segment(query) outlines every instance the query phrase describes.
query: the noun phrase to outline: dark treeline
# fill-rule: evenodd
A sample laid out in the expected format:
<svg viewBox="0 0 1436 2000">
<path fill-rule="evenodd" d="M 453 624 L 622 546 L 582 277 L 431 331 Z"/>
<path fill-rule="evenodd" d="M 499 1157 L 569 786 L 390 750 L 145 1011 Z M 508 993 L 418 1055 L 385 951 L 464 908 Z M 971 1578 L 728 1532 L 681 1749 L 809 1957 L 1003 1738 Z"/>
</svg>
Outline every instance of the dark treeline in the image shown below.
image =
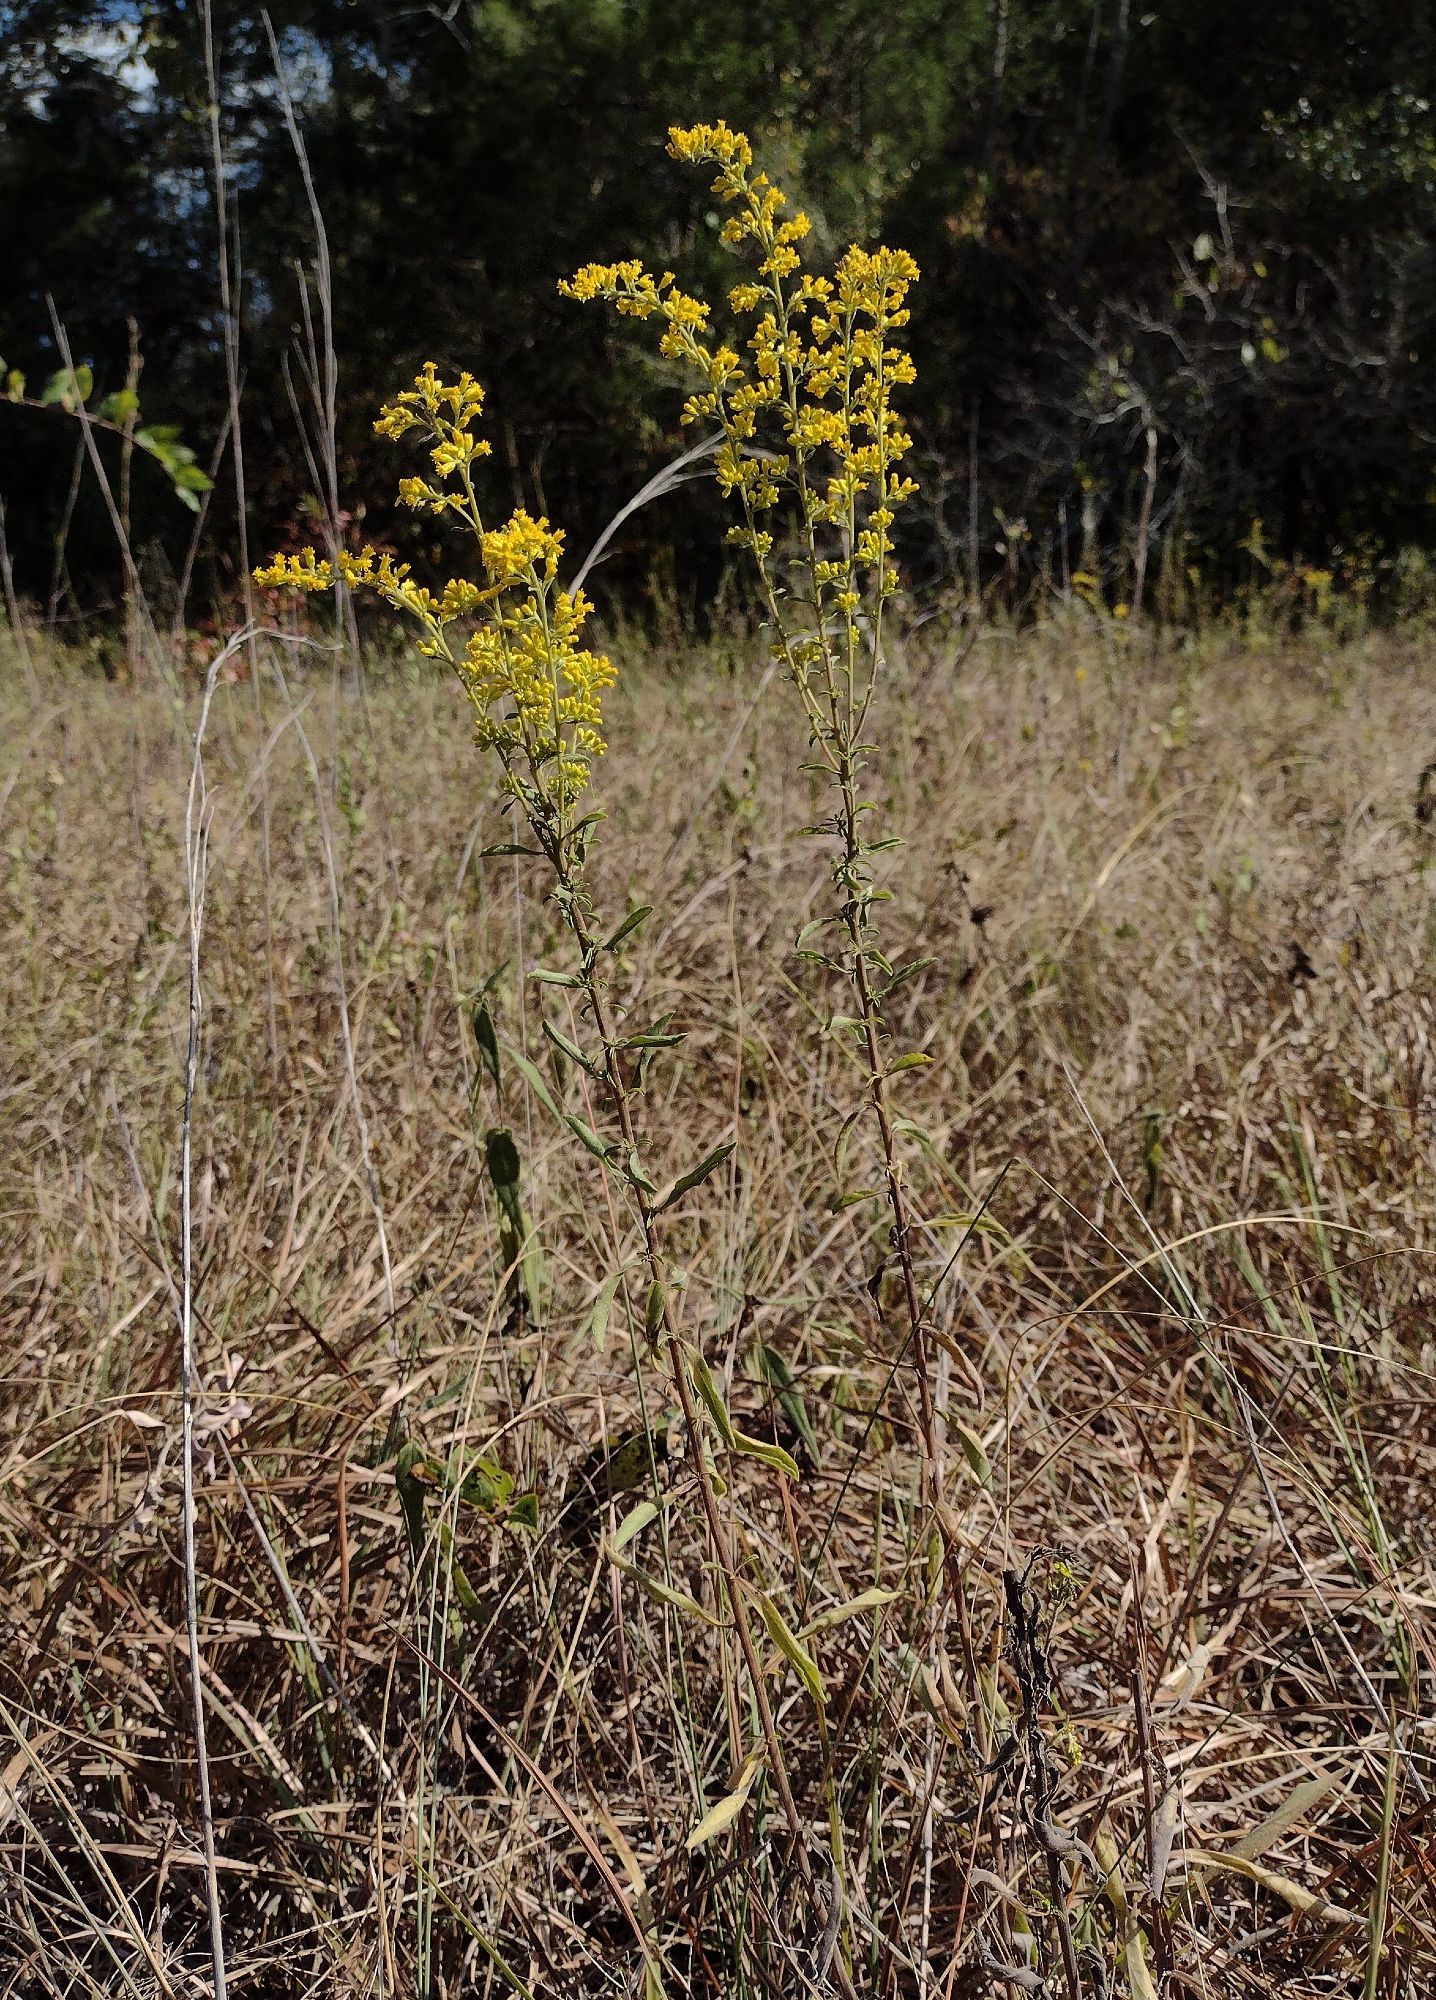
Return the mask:
<svg viewBox="0 0 1436 2000">
<path fill-rule="evenodd" d="M 253 549 L 312 539 L 317 469 L 306 326 L 322 339 L 315 216 L 284 109 L 287 89 L 327 240 L 337 361 L 337 473 L 343 505 L 369 504 L 347 532 L 414 545 L 387 500 L 405 463 L 370 430 L 375 406 L 429 357 L 490 384 L 496 502 L 522 498 L 585 537 L 679 444 L 674 398 L 648 345 L 558 299 L 555 280 L 586 258 L 637 254 L 719 289 L 733 274 L 704 182 L 664 157 L 667 123 L 722 116 L 749 129 L 814 218 L 821 247 L 881 237 L 912 249 L 924 269 L 913 330 L 922 504 L 912 510 L 912 569 L 931 587 L 980 584 L 1028 603 L 1086 573 L 1113 603 L 1131 597 L 1145 527 L 1148 604 L 1226 595 L 1276 560 L 1382 583 L 1436 542 L 1433 200 L 1433 22 L 1421 0 L 1305 0 L 1266 9 L 1238 0 L 559 0 L 276 0 L 269 13 L 284 89 L 261 11 L 215 0 L 213 26 L 230 214 L 236 230 L 243 421 Z M 226 395 L 202 14 L 194 4 L 0 0 L 0 354 L 36 381 L 58 365 L 48 299 L 103 393 L 125 384 L 136 327 L 145 418 L 178 424 L 204 464 L 223 446 Z M 0 403 L 0 485 L 21 592 L 74 607 L 115 595 L 121 573 L 93 479 L 77 471 L 74 420 Z M 693 486 L 653 517 L 606 575 L 631 590 L 695 591 L 705 493 Z M 148 463 L 135 470 L 135 535 L 156 592 L 182 568 L 192 521 Z M 226 459 L 202 528 L 195 611 L 231 597 L 238 572 L 233 490 Z"/>
</svg>

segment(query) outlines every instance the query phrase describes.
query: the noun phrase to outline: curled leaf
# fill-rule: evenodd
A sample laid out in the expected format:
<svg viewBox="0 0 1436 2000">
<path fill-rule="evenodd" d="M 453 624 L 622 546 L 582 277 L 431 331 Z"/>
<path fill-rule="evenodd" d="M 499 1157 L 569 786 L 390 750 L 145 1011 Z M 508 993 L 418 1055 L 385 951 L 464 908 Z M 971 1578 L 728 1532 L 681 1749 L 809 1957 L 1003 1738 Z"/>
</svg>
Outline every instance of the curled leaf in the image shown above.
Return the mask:
<svg viewBox="0 0 1436 2000">
<path fill-rule="evenodd" d="M 610 1559 L 618 1570 L 635 1582 L 644 1593 L 658 1603 L 721 1629 L 724 1621 L 703 1608 L 693 1597 L 640 1569 L 609 1549 Z"/>
<path fill-rule="evenodd" d="M 754 1458 L 796 1482 L 801 1476 L 800 1469 L 794 1459 L 784 1448 L 772 1442 L 756 1439 L 734 1428 L 729 1446 L 736 1454 Z"/>
<path fill-rule="evenodd" d="M 871 1586 L 856 1597 L 825 1610 L 803 1627 L 799 1636 L 804 1639 L 833 1628 L 850 1619 L 882 1608 L 897 1599 L 899 1592 L 878 1586 Z"/>
<path fill-rule="evenodd" d="M 731 1790 L 708 1811 L 689 1835 L 685 1844 L 687 1851 L 693 1852 L 727 1828 L 737 1819 L 746 1803 L 758 1771 L 762 1768 L 763 1752 L 754 1749 L 745 1759 Z"/>
<path fill-rule="evenodd" d="M 717 1148 L 696 1166 L 677 1178 L 655 1201 L 653 1213 L 659 1214 L 704 1180 L 734 1152 L 736 1142 L 729 1141 Z"/>
<path fill-rule="evenodd" d="M 1196 1872 L 1214 1870 L 1238 1874 L 1277 1896 L 1299 1914 L 1328 1924 L 1353 1924 L 1359 1920 L 1353 1913 L 1256 1861 L 1233 1853 L 1223 1853 L 1202 1849 L 1181 1849 L 1173 1857 L 1173 1861 L 1184 1862 Z"/>
</svg>

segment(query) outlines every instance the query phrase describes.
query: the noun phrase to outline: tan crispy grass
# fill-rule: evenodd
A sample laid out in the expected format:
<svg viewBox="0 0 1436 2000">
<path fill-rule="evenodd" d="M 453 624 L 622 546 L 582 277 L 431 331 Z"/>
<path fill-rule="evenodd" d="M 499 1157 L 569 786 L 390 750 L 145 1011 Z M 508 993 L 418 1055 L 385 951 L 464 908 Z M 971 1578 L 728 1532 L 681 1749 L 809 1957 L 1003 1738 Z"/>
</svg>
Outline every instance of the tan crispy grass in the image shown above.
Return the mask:
<svg viewBox="0 0 1436 2000">
<path fill-rule="evenodd" d="M 947 1409 L 952 1654 L 938 1678 L 913 1653 L 913 1429 L 877 1205 L 834 1206 L 876 1174 L 861 1130 L 835 1164 L 856 1088 L 842 1039 L 819 1032 L 840 999 L 790 948 L 822 889 L 799 828 L 814 811 L 755 644 L 645 653 L 615 693 L 600 896 L 656 902 L 620 981 L 635 1023 L 669 1012 L 690 1038 L 644 1100 L 650 1170 L 675 1176 L 737 1126 L 738 1155 L 686 1208 L 687 1312 L 741 1422 L 805 1457 L 799 1487 L 750 1468 L 731 1501 L 753 1569 L 797 1623 L 879 1584 L 899 1593 L 812 1640 L 824 1678 L 858 1990 L 968 1994 L 1047 1947 L 1051 1895 L 1119 1992 L 1342 1993 L 1423 1991 L 1436 1966 L 1429 1816 L 1433 1574 L 1431 829 L 1415 810 L 1436 713 L 1415 639 L 1269 657 L 1154 657 L 1059 633 L 986 637 L 954 677 L 941 642 L 913 641 L 884 718 L 895 936 L 933 962 L 893 1006 L 895 1035 L 934 1058 L 903 1087 Z M 201 1356 L 200 1614 L 232 1991 L 416 1991 L 416 1909 L 433 1906 L 432 1994 L 637 1991 L 645 1961 L 671 1994 L 802 1992 L 825 1939 L 792 1939 L 781 1825 L 751 1803 L 722 1840 L 684 1848 L 753 1736 L 730 1635 L 656 1603 L 602 1557 L 599 1512 L 574 1468 L 638 1416 L 623 1299 L 595 1352 L 593 1295 L 634 1246 L 598 1164 L 561 1136 L 509 1066 L 503 1092 L 549 1274 L 541 1324 L 513 1317 L 478 1139 L 500 1115 L 466 1025 L 484 988 L 504 1034 L 540 1055 L 539 1006 L 563 1026 L 563 993 L 519 978 L 561 946 L 522 860 L 474 858 L 504 832 L 441 682 L 375 673 L 365 707 L 331 707 L 327 679 L 267 701 L 264 738 L 245 690 L 218 697 L 205 756 L 216 805 L 205 928 L 194 1247 Z M 180 834 L 193 716 L 53 664 L 32 707 L 11 675 L 4 714 L 3 1366 L 0 1993 L 203 1991 L 203 1896 L 185 1662 L 173 1304 L 187 975 Z M 540 1494 L 539 1535 L 455 1512 L 456 1548 L 481 1608 L 444 1618 L 445 1564 L 413 1565 L 391 1473 L 406 1434 L 442 1459 L 482 1451 Z M 624 1556 L 712 1610 L 715 1600 L 680 1452 L 665 1476 L 678 1497 Z M 803 1810 L 823 1823 L 823 1757 L 800 1680 L 775 1652 L 773 1695 Z M 341 977 L 398 1310 L 393 1311 L 341 1038 Z M 762 1376 L 760 1344 L 787 1361 L 818 1451 Z M 269 771 L 270 909 L 259 854 L 259 760 Z M 339 967 L 324 840 L 339 884 Z M 944 1758 L 923 1765 L 934 1707 Z"/>
</svg>

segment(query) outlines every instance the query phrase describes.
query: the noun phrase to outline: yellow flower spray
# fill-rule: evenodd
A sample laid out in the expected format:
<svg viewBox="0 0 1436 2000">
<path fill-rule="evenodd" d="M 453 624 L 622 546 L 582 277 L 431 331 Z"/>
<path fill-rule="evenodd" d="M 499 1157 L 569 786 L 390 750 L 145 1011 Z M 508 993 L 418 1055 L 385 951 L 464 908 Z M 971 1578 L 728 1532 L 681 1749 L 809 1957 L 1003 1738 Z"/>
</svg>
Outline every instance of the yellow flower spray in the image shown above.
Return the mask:
<svg viewBox="0 0 1436 2000">
<path fill-rule="evenodd" d="M 370 591 L 420 624 L 419 653 L 443 661 L 456 673 L 474 709 L 477 742 L 501 757 L 506 788 L 520 805 L 551 860 L 572 828 L 574 804 L 589 785 L 591 761 L 602 752 L 602 695 L 616 680 L 612 661 L 580 644 L 592 607 L 582 592 L 569 594 L 557 584 L 564 535 L 519 508 L 501 528 L 485 529 L 474 484 L 474 467 L 492 448 L 473 428 L 483 409 L 484 390 L 468 373 L 445 385 L 430 362 L 409 389 L 383 408 L 374 429 L 396 441 L 416 431 L 429 443 L 434 479 L 410 477 L 400 482 L 400 501 L 413 509 L 459 516 L 475 537 L 483 582 L 451 578 L 438 595 L 413 581 L 408 566 L 369 548 L 331 563 L 307 549 L 255 571 L 259 584 L 322 592 L 339 580 L 355 591 Z"/>
</svg>

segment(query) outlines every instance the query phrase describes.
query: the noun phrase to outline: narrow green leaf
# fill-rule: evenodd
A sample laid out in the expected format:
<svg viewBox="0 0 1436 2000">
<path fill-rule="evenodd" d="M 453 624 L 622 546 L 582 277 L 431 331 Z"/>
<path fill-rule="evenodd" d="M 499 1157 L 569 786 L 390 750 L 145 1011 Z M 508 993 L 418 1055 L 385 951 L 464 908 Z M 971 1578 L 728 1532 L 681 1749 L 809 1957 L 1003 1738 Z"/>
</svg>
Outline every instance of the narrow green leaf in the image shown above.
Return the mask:
<svg viewBox="0 0 1436 2000">
<path fill-rule="evenodd" d="M 627 1512 L 614 1534 L 611 1545 L 612 1551 L 616 1554 L 621 1551 L 656 1518 L 661 1510 L 658 1502 L 651 1499 L 642 1499 Z"/>
<path fill-rule="evenodd" d="M 666 1036 L 672 1016 L 671 1011 L 660 1016 L 653 1023 L 646 1038 L 653 1045 L 640 1048 L 634 1076 L 635 1088 L 641 1088 L 645 1084 L 650 1066 L 654 1061 L 659 1046 L 667 1045 L 657 1039 Z"/>
<path fill-rule="evenodd" d="M 487 1002 L 481 1001 L 475 1008 L 472 1025 L 479 1057 L 483 1066 L 487 1071 L 497 1092 L 501 1087 L 501 1069 L 499 1049 L 492 1014 Z"/>
<path fill-rule="evenodd" d="M 629 1148 L 626 1158 L 626 1167 L 629 1179 L 634 1186 L 640 1188 L 647 1194 L 656 1195 L 658 1191 L 656 1185 L 641 1164 L 636 1148 Z"/>
<path fill-rule="evenodd" d="M 436 1470 L 424 1449 L 417 1441 L 410 1439 L 401 1446 L 395 1461 L 394 1472 L 395 1485 L 403 1516 L 412 1559 L 417 1563 L 425 1547 L 425 1491 Z M 421 1466 L 431 1475 L 429 1480 L 420 1479 L 419 1474 Z"/>
<path fill-rule="evenodd" d="M 660 1279 L 655 1278 L 650 1285 L 646 1299 L 644 1325 L 645 1337 L 650 1347 L 655 1346 L 663 1329 L 666 1300 L 665 1287 Z"/>
<path fill-rule="evenodd" d="M 701 1183 L 731 1156 L 735 1149 L 736 1141 L 728 1141 L 716 1149 L 696 1166 L 680 1176 L 659 1196 L 654 1205 L 654 1213 L 659 1214 Z"/>
<path fill-rule="evenodd" d="M 828 1205 L 830 1213 L 837 1213 L 848 1208 L 878 1197 L 882 1190 L 871 1187 L 867 1187 L 835 1195 L 830 1200 Z"/>
<path fill-rule="evenodd" d="M 825 1701 L 825 1692 L 821 1674 L 815 1661 L 789 1626 L 776 1605 L 765 1593 L 758 1593 L 759 1609 L 770 1637 L 783 1655 L 801 1676 L 816 1706 L 821 1708 Z"/>
<path fill-rule="evenodd" d="M 545 1036 L 570 1060 L 596 1078 L 600 1076 L 599 1070 L 577 1045 L 545 1018 L 541 1024 Z"/>
<path fill-rule="evenodd" d="M 452 1528 L 449 1522 L 445 1521 L 440 1523 L 439 1538 L 440 1546 L 458 1603 L 462 1609 L 472 1615 L 477 1615 L 482 1609 L 481 1599 L 469 1581 L 456 1553 Z"/>
<path fill-rule="evenodd" d="M 890 1077 L 905 1071 L 930 1065 L 933 1059 L 929 1054 L 918 1052 L 912 1052 L 899 1058 L 887 1068 L 886 1074 Z"/>
<path fill-rule="evenodd" d="M 610 1551 L 610 1558 L 618 1570 L 633 1581 L 656 1602 L 715 1627 L 722 1629 L 725 1621 L 708 1612 L 690 1595 L 671 1586 Z"/>
<path fill-rule="evenodd" d="M 562 1113 L 564 1121 L 588 1151 L 601 1160 L 607 1160 L 608 1154 L 607 1146 L 599 1134 L 580 1117 L 573 1113 Z"/>
<path fill-rule="evenodd" d="M 605 1279 L 599 1289 L 590 1314 L 589 1329 L 594 1347 L 601 1352 L 606 1342 L 613 1304 L 628 1267 L 624 1266 Z"/>
<path fill-rule="evenodd" d="M 605 942 L 602 948 L 607 951 L 612 951 L 643 924 L 652 913 L 652 905 L 640 905 L 630 912 Z"/>
<path fill-rule="evenodd" d="M 991 1476 L 991 1467 L 983 1441 L 977 1432 L 949 1414 L 946 1420 L 949 1429 L 957 1433 L 965 1459 L 981 1484 L 986 1484 Z"/>
<path fill-rule="evenodd" d="M 692 1346 L 686 1346 L 685 1351 L 690 1363 L 696 1386 L 725 1444 L 731 1449 L 736 1449 L 736 1431 L 708 1364 L 700 1352 Z"/>
<path fill-rule="evenodd" d="M 819 1441 L 795 1378 L 784 1356 L 777 1350 L 760 1342 L 757 1353 L 760 1372 L 777 1392 L 779 1404 L 815 1461 L 819 1454 Z"/>
<path fill-rule="evenodd" d="M 509 1055 L 540 1102 L 556 1120 L 562 1120 L 564 1115 L 560 1110 L 544 1077 L 530 1059 L 515 1047 L 510 1044 Z"/>
<path fill-rule="evenodd" d="M 871 1107 L 867 1102 L 860 1102 L 845 1118 L 839 1132 L 834 1151 L 835 1178 L 840 1181 L 844 1178 L 848 1150 L 858 1122 Z"/>
<path fill-rule="evenodd" d="M 544 1264 L 537 1238 L 526 1219 L 521 1196 L 521 1161 L 511 1132 L 506 1128 L 492 1128 L 485 1134 L 485 1159 L 499 1209 L 500 1253 L 511 1273 L 510 1284 L 514 1289 L 516 1302 L 537 1316 L 544 1279 Z"/>
<path fill-rule="evenodd" d="M 945 1212 L 926 1219 L 926 1226 L 935 1229 L 962 1229 L 997 1237 L 1005 1241 L 1010 1240 L 1009 1233 L 1001 1223 L 983 1214 L 974 1214 L 970 1212 Z"/>
<path fill-rule="evenodd" d="M 739 1455 L 756 1458 L 796 1482 L 801 1476 L 799 1467 L 789 1453 L 776 1443 L 756 1439 L 734 1428 L 730 1442 L 731 1448 Z"/>
</svg>

